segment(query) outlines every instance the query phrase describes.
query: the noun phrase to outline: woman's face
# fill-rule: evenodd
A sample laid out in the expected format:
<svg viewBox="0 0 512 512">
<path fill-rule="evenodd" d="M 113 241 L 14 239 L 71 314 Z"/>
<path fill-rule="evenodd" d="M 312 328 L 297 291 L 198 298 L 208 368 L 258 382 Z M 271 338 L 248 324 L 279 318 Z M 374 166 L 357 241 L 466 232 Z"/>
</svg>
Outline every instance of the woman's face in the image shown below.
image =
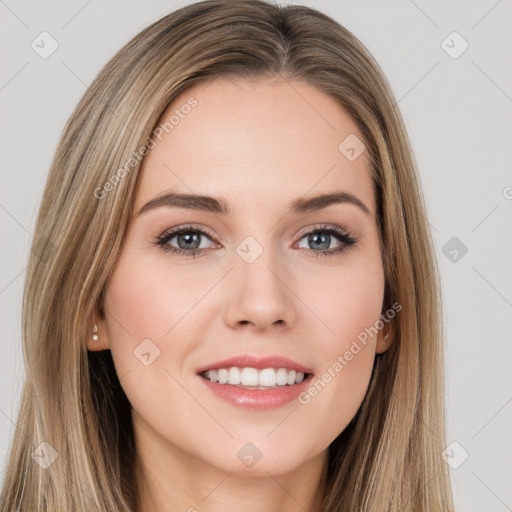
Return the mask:
<svg viewBox="0 0 512 512">
<path fill-rule="evenodd" d="M 355 123 L 332 99 L 307 83 L 263 80 L 251 83 L 216 80 L 208 84 L 198 84 L 180 94 L 160 120 L 168 125 L 151 136 L 155 144 L 143 160 L 129 229 L 105 296 L 106 318 L 99 323 L 100 348 L 110 348 L 124 390 L 133 407 L 134 426 L 139 446 L 153 451 L 154 457 L 187 460 L 242 474 L 283 474 L 316 457 L 325 461 L 327 447 L 355 416 L 369 384 L 375 353 L 387 349 L 383 328 L 374 336 L 363 335 L 379 320 L 383 301 L 384 284 L 373 189 L 367 156 Z M 207 381 L 201 370 L 218 369 L 208 375 L 222 382 Z M 332 194 L 336 201 L 313 198 Z M 306 380 L 301 381 L 300 369 L 306 370 Z M 265 389 L 247 389 L 258 384 Z"/>
</svg>

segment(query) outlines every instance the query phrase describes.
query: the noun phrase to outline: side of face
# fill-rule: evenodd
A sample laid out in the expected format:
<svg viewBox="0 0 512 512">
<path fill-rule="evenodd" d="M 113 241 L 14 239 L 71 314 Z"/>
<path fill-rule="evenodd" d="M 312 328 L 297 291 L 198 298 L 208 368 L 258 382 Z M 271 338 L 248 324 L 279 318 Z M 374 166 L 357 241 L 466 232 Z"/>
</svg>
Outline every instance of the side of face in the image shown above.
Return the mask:
<svg viewBox="0 0 512 512">
<path fill-rule="evenodd" d="M 366 393 L 376 352 L 387 350 L 386 328 L 373 335 L 362 335 L 380 319 L 384 290 L 384 274 L 380 252 L 373 186 L 364 149 L 358 156 L 362 137 L 356 125 L 334 100 L 307 83 L 280 81 L 234 82 L 219 79 L 207 84 L 197 84 L 181 93 L 161 118 L 163 123 L 194 97 L 195 108 L 180 110 L 179 121 L 162 134 L 143 161 L 134 200 L 133 215 L 114 271 L 105 291 L 104 316 L 98 323 L 99 344 L 90 343 L 89 350 L 110 349 L 122 386 L 133 407 L 134 426 L 140 438 L 161 448 L 160 455 L 179 454 L 224 471 L 256 474 L 288 472 L 322 453 L 354 417 Z M 211 392 L 197 373 L 200 367 L 240 354 L 285 356 L 314 370 L 308 392 L 284 405 L 264 410 L 252 410 L 231 404 Z M 186 208 L 160 206 L 137 214 L 150 200 L 170 192 L 223 197 L 231 210 L 224 214 Z M 333 203 L 321 209 L 294 213 L 288 208 L 293 201 L 344 190 L 359 199 L 369 212 L 350 202 Z M 171 253 L 164 248 L 181 248 L 192 238 L 178 235 L 157 246 L 170 229 L 191 226 L 208 234 L 196 238 L 195 255 Z M 255 446 L 262 457 L 249 468 L 238 454 L 243 446 Z M 339 228 L 355 241 L 350 246 L 325 230 L 313 237 L 307 235 L 317 228 Z M 343 247 L 341 251 L 324 254 L 328 250 Z"/>
</svg>

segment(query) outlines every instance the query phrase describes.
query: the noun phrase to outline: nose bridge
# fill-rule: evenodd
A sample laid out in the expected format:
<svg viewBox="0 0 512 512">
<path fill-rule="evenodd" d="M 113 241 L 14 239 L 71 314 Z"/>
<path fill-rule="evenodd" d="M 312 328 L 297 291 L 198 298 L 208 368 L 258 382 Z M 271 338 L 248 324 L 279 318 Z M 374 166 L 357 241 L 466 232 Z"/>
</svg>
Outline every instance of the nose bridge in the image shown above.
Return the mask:
<svg viewBox="0 0 512 512">
<path fill-rule="evenodd" d="M 251 323 L 262 329 L 276 323 L 292 324 L 294 317 L 293 295 L 288 288 L 288 277 L 283 274 L 284 262 L 271 236 L 258 235 L 259 240 L 254 236 L 248 236 L 235 247 L 233 264 L 234 268 L 230 278 L 230 286 L 232 293 L 228 294 L 227 321 L 234 326 L 238 323 Z"/>
</svg>

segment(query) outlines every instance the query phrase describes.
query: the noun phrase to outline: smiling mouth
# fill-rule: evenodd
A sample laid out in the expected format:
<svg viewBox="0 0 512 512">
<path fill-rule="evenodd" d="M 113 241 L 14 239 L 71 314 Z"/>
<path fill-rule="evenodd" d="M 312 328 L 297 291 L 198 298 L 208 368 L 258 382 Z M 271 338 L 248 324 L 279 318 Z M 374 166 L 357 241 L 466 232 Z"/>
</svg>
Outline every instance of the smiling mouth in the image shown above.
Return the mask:
<svg viewBox="0 0 512 512">
<path fill-rule="evenodd" d="M 251 367 L 235 367 L 207 370 L 199 373 L 200 376 L 209 381 L 220 384 L 227 384 L 247 389 L 270 389 L 288 386 L 292 386 L 300 383 L 311 375 L 311 374 L 285 368 L 270 368 L 258 369 Z"/>
</svg>

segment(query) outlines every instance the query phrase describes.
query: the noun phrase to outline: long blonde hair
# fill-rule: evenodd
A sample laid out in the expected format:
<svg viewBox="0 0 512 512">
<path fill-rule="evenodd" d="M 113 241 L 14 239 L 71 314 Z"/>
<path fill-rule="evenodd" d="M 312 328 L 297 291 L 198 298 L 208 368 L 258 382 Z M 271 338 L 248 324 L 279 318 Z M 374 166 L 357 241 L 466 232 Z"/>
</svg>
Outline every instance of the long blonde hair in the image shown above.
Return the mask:
<svg viewBox="0 0 512 512">
<path fill-rule="evenodd" d="M 393 321 L 391 349 L 377 355 L 367 395 L 352 422 L 329 447 L 329 460 L 322 507 L 324 512 L 360 511 L 453 511 L 448 469 L 440 456 L 445 446 L 443 339 L 441 300 L 435 256 L 416 165 L 400 113 L 386 78 L 368 51 L 350 32 L 319 11 L 300 5 L 279 6 L 263 0 L 206 0 L 177 9 L 143 30 L 106 64 L 84 95 L 66 125 L 51 167 L 38 217 L 24 290 L 22 329 L 26 376 L 0 504 L 0 510 L 136 512 L 138 503 L 134 482 L 138 462 L 133 435 L 129 402 L 122 390 L 109 351 L 89 352 L 86 346 L 92 314 L 102 303 L 102 294 L 116 261 L 129 220 L 140 161 L 133 156 L 146 145 L 163 111 L 187 86 L 219 77 L 254 78 L 280 78 L 305 81 L 336 100 L 353 118 L 365 140 L 375 191 L 385 278 L 385 310 L 397 301 L 403 308 Z M 124 175 L 104 191 L 121 168 Z M 53 464 L 36 463 L 39 457 Z"/>
</svg>

